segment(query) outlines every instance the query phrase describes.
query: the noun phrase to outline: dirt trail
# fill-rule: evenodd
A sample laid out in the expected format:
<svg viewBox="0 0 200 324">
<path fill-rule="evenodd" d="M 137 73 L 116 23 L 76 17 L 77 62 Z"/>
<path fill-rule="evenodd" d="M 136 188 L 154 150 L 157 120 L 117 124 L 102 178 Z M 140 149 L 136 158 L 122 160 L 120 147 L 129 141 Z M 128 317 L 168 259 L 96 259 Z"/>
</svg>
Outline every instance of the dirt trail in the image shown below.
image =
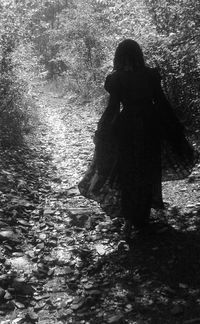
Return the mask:
<svg viewBox="0 0 200 324">
<path fill-rule="evenodd" d="M 92 137 L 93 131 L 97 117 L 94 111 L 90 110 L 82 111 L 82 106 L 75 106 L 67 101 L 66 98 L 58 98 L 57 95 L 52 95 L 52 92 L 46 93 L 42 96 L 38 102 L 39 106 L 42 124 L 41 124 L 40 129 L 42 137 L 41 138 L 46 153 L 51 155 L 52 159 L 52 164 L 54 164 L 58 171 L 58 176 L 61 176 L 63 182 L 67 182 L 68 186 L 73 185 L 79 181 L 80 175 L 87 164 L 88 155 L 91 157 L 92 151 Z"/>
<path fill-rule="evenodd" d="M 29 149 L 22 150 L 23 158 L 19 159 L 19 152 L 15 154 L 15 159 L 3 166 L 5 180 L 9 183 L 9 190 L 2 187 L 3 204 L 0 215 L 7 214 L 7 236 L 0 233 L 2 243 L 0 255 L 2 261 L 0 281 L 0 324 L 38 323 L 42 324 L 57 323 L 97 324 L 116 323 L 142 324 L 147 323 L 164 323 L 168 324 L 185 323 L 190 319 L 200 318 L 200 282 L 198 274 L 200 269 L 199 256 L 200 250 L 199 227 L 199 170 L 188 180 L 164 184 L 164 199 L 170 203 L 170 207 L 163 216 L 168 218 L 169 230 L 154 237 L 148 234 L 134 236 L 128 245 L 123 239 L 118 222 L 110 220 L 102 211 L 96 203 L 80 196 L 76 186 L 85 171 L 92 156 L 93 146 L 92 137 L 97 120 L 97 114 L 89 107 L 74 106 L 70 100 L 46 90 L 40 92 L 37 98 L 39 121 L 34 133 L 27 138 Z M 21 185 L 14 186 L 17 180 Z M 10 178 L 15 169 L 14 178 Z"/>
</svg>

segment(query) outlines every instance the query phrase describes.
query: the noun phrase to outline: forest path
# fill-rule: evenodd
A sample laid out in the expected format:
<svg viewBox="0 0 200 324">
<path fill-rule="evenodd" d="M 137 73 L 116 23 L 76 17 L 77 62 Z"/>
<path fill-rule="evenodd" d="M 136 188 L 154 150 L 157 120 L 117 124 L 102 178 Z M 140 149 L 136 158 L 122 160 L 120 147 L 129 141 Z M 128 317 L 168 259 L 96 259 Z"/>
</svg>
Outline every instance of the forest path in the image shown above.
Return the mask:
<svg viewBox="0 0 200 324">
<path fill-rule="evenodd" d="M 92 137 L 96 126 L 97 114 L 90 106 L 74 105 L 71 96 L 62 97 L 44 88 L 36 94 L 38 115 L 38 121 L 33 134 L 27 137 L 28 148 L 2 156 L 6 161 L 2 165 L 4 183 L 2 187 L 3 206 L 0 212 L 2 227 L 6 226 L 3 234 L 0 230 L 0 239 L 2 243 L 0 256 L 2 263 L 0 282 L 0 324 L 32 323 L 47 324 L 52 323 L 103 324 L 112 323 L 147 324 L 164 323 L 168 324 L 183 323 L 187 324 L 190 319 L 200 318 L 199 303 L 200 298 L 199 261 L 200 248 L 199 227 L 199 198 L 198 169 L 189 180 L 164 184 L 164 197 L 171 205 L 167 212 L 169 228 L 166 232 L 155 235 L 135 235 L 128 245 L 123 239 L 118 222 L 109 219 L 95 202 L 86 199 L 79 194 L 76 186 L 87 168 L 93 149 Z"/>
</svg>

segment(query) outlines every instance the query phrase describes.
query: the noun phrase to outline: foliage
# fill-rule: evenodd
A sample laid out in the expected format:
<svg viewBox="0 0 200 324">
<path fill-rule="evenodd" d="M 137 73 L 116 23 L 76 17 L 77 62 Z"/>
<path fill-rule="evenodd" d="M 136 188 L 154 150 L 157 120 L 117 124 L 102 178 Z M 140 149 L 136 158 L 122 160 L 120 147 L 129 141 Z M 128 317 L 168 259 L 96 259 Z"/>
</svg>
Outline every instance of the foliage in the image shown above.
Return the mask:
<svg viewBox="0 0 200 324">
<path fill-rule="evenodd" d="M 163 84 L 166 92 L 181 116 L 183 111 L 187 111 L 187 121 L 190 113 L 196 117 L 198 113 L 199 97 L 198 91 L 199 73 L 199 47 L 198 36 L 199 32 L 197 2 L 186 0 L 153 1 L 149 0 L 137 1 L 120 0 L 116 1 L 110 0 L 100 0 L 90 1 L 77 0 L 75 1 L 61 2 L 60 7 L 56 7 L 54 1 L 47 1 L 46 5 L 54 13 L 53 20 L 46 9 L 35 12 L 34 17 L 40 17 L 43 11 L 43 19 L 38 19 L 40 35 L 36 42 L 37 49 L 39 38 L 44 47 L 40 47 L 41 60 L 46 66 L 48 78 L 54 78 L 62 74 L 62 81 L 64 85 L 64 90 L 73 90 L 80 96 L 90 99 L 102 94 L 102 87 L 106 73 L 111 72 L 114 50 L 119 42 L 128 37 L 137 40 L 142 46 L 147 63 L 152 66 L 159 66 L 163 79 Z M 40 29 L 44 27 L 44 19 L 49 24 L 42 34 Z"/>
<path fill-rule="evenodd" d="M 187 111 L 186 117 L 189 122 L 188 127 L 191 124 L 188 115 L 193 118 L 194 127 L 198 130 L 199 111 L 198 113 L 199 99 L 199 93 L 198 89 L 200 68 L 199 61 L 200 56 L 199 47 L 199 15 L 198 11 L 199 1 L 178 0 L 158 1 L 154 1 L 146 0 L 147 6 L 155 24 L 157 33 L 159 37 L 154 43 L 154 52 L 157 52 L 157 59 L 163 73 L 167 91 L 174 105 L 180 107 L 180 113 Z"/>
<path fill-rule="evenodd" d="M 104 97 L 103 85 L 106 74 L 112 70 L 112 62 L 115 48 L 120 41 L 125 38 L 133 38 L 140 43 L 144 52 L 146 61 L 151 66 L 159 66 L 163 79 L 163 85 L 167 94 L 180 115 L 183 119 L 183 111 L 187 112 L 186 119 L 190 121 L 189 114 L 196 122 L 199 118 L 198 106 L 200 101 L 198 88 L 199 80 L 200 57 L 199 44 L 199 14 L 198 9 L 199 1 L 191 0 L 168 0 L 164 1 L 156 0 L 131 0 L 43 0 L 23 0 L 19 1 L 1 0 L 0 25 L 0 40 L 1 80 L 2 91 L 1 106 L 10 107 L 7 103 L 12 96 L 17 96 L 18 100 L 14 99 L 12 101 L 20 116 L 17 120 L 21 120 L 26 94 L 32 80 L 39 75 L 49 80 L 61 80 L 63 92 L 72 91 L 76 93 L 78 97 L 88 100 Z M 2 73 L 2 68 L 6 64 L 9 71 Z M 7 95 L 10 90 L 14 95 Z M 192 127 L 197 130 L 197 124 Z M 10 110 L 2 108 L 4 112 Z M 9 88 L 7 85 L 10 79 Z"/>
<path fill-rule="evenodd" d="M 24 27 L 22 23 L 22 17 L 15 6 L 10 2 L 3 1 L 1 5 L 0 22 L 0 140 L 2 145 L 16 145 L 22 141 L 23 131 L 28 119 L 28 110 L 31 103 L 28 95 L 28 91 L 30 86 L 31 80 L 33 80 L 35 72 L 35 67 L 37 64 L 37 59 L 32 50 L 31 44 L 27 42 L 26 36 L 24 32 Z"/>
</svg>

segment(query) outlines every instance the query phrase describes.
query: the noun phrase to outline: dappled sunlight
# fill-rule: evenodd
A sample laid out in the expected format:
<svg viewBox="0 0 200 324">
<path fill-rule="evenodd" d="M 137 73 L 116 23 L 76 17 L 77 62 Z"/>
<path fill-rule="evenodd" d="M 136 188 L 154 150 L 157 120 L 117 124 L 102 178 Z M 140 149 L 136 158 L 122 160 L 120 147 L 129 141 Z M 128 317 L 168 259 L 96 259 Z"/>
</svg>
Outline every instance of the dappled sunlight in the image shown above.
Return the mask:
<svg viewBox="0 0 200 324">
<path fill-rule="evenodd" d="M 26 144 L 20 149 L 1 153 L 1 223 L 0 239 L 2 243 L 1 252 L 3 262 L 0 283 L 7 295 L 0 312 L 9 318 L 10 311 L 16 310 L 15 318 L 31 318 L 45 324 L 48 317 L 51 322 L 72 323 L 86 323 L 92 319 L 96 323 L 159 323 L 164 317 L 166 324 L 176 323 L 177 316 L 183 322 L 192 316 L 198 319 L 200 292 L 198 288 L 200 284 L 198 275 L 200 266 L 198 256 L 200 252 L 199 231 L 199 205 L 197 199 L 198 191 L 196 180 L 191 181 L 168 182 L 163 184 L 165 201 L 169 204 L 165 211 L 158 213 L 152 211 L 152 217 L 158 224 L 169 223 L 164 232 L 161 225 L 160 233 L 141 233 L 133 232 L 130 240 L 126 241 L 121 231 L 122 219 L 108 217 L 96 202 L 87 199 L 80 195 L 77 184 L 85 172 L 92 157 L 94 145 L 92 138 L 98 116 L 91 106 L 70 105 L 65 97 L 57 97 L 48 91 L 40 89 L 40 97 L 37 103 L 40 122 L 33 133 L 26 136 Z M 31 315 L 25 315 L 27 307 L 31 308 Z"/>
<path fill-rule="evenodd" d="M 52 162 L 57 170 L 57 175 L 62 177 L 62 183 L 66 182 L 66 188 L 75 185 L 79 182 L 80 178 L 86 169 L 90 159 L 91 159 L 93 152 L 92 138 L 97 119 L 96 111 L 93 111 L 91 106 L 87 109 L 79 105 L 69 104 L 66 99 L 57 99 L 50 93 L 45 94 L 39 102 L 41 108 L 41 119 L 44 123 L 44 128 L 42 132 L 43 137 L 41 137 L 42 145 L 46 145 L 47 152 L 51 155 Z"/>
<path fill-rule="evenodd" d="M 158 1 L 118 0 L 114 1 L 102 0 L 1 0 L 0 7 L 0 324 L 200 324 L 200 209 L 199 194 L 200 162 L 185 180 L 162 182 L 162 188 L 165 210 L 151 210 L 150 225 L 142 231 L 133 228 L 129 238 L 125 237 L 120 208 L 104 198 L 104 205 L 80 195 L 78 186 L 93 158 L 95 143 L 95 132 L 100 115 L 108 105 L 107 98 L 103 85 L 106 77 L 113 69 L 113 54 L 117 44 L 129 36 L 141 44 L 148 67 L 156 67 L 162 77 L 162 87 L 174 110 L 186 129 L 186 134 L 197 150 L 199 146 L 199 70 L 199 2 L 190 0 Z M 114 195 L 114 201 L 118 201 L 119 195 Z M 93 185 L 98 178 L 95 173 Z"/>
</svg>

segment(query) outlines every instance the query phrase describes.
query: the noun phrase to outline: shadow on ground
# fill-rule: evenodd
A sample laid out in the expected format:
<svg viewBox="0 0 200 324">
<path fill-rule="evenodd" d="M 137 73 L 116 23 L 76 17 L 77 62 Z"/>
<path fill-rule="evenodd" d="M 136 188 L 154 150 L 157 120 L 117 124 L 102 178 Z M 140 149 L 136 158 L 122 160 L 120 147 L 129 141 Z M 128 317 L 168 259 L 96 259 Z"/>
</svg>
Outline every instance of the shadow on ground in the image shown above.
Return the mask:
<svg viewBox="0 0 200 324">
<path fill-rule="evenodd" d="M 100 298 L 97 302 L 99 308 L 108 310 L 107 314 L 114 315 L 118 314 L 119 321 L 115 323 L 150 323 L 154 324 L 166 323 L 189 323 L 190 319 L 200 318 L 200 261 L 199 257 L 200 253 L 200 230 L 198 229 L 191 231 L 182 231 L 168 225 L 167 230 L 159 234 L 141 233 L 136 233 L 127 245 L 123 240 L 115 239 L 116 247 L 113 252 L 100 257 L 95 266 L 88 268 L 87 275 L 87 281 L 95 283 L 92 289 L 99 289 L 101 293 Z M 92 313 L 88 312 L 84 319 L 88 320 L 91 319 Z M 77 312 L 84 314 L 84 307 Z M 111 229 L 112 235 L 116 236 L 116 231 Z M 103 316 L 101 321 L 96 320 L 97 323 L 104 323 Z"/>
<path fill-rule="evenodd" d="M 179 210 L 174 208 L 167 212 L 168 224 L 166 231 L 158 233 L 134 233 L 132 239 L 125 243 L 119 228 L 114 223 L 100 229 L 92 228 L 88 230 L 80 228 L 80 241 L 77 240 L 77 248 L 71 247 L 73 253 L 78 255 L 73 260 L 73 264 L 62 264 L 58 266 L 65 284 L 61 287 L 66 295 L 66 305 L 60 309 L 60 320 L 64 323 L 73 317 L 75 323 L 80 323 L 84 320 L 97 324 L 110 323 L 131 323 L 165 324 L 190 323 L 186 321 L 200 317 L 200 216 L 198 209 L 183 214 Z M 12 229 L 14 236 L 3 241 L 1 249 L 6 255 L 23 252 L 23 237 L 29 237 L 32 246 L 37 244 L 42 245 L 33 234 L 29 235 L 31 230 L 28 224 L 31 217 L 37 225 L 43 214 L 43 201 L 51 192 L 49 181 L 53 174 L 50 157 L 42 153 L 42 150 L 30 150 L 27 146 L 7 151 L 1 152 L 0 166 L 1 201 L 0 222 Z M 25 294 L 30 296 L 25 304 L 25 298 L 21 299 L 13 284 L 17 282 L 14 277 L 10 278 L 6 277 L 7 282 L 3 288 L 14 287 L 15 301 L 24 303 L 27 308 L 32 300 L 33 290 L 28 291 L 30 286 L 23 283 Z M 98 255 L 94 247 L 99 244 L 105 244 L 105 253 Z M 75 232 L 70 233 L 70 228 L 66 236 L 72 235 L 71 240 L 72 244 L 75 238 Z M 7 273 L 5 258 L 0 269 Z M 11 312 L 15 306 L 6 302 L 6 306 L 11 305 Z M 42 225 L 46 226 L 46 219 Z M 76 240 L 79 235 L 77 231 Z M 55 200 L 59 199 L 55 195 Z M 45 278 L 48 282 L 46 273 Z M 48 249 L 52 249 L 51 245 Z"/>
</svg>

